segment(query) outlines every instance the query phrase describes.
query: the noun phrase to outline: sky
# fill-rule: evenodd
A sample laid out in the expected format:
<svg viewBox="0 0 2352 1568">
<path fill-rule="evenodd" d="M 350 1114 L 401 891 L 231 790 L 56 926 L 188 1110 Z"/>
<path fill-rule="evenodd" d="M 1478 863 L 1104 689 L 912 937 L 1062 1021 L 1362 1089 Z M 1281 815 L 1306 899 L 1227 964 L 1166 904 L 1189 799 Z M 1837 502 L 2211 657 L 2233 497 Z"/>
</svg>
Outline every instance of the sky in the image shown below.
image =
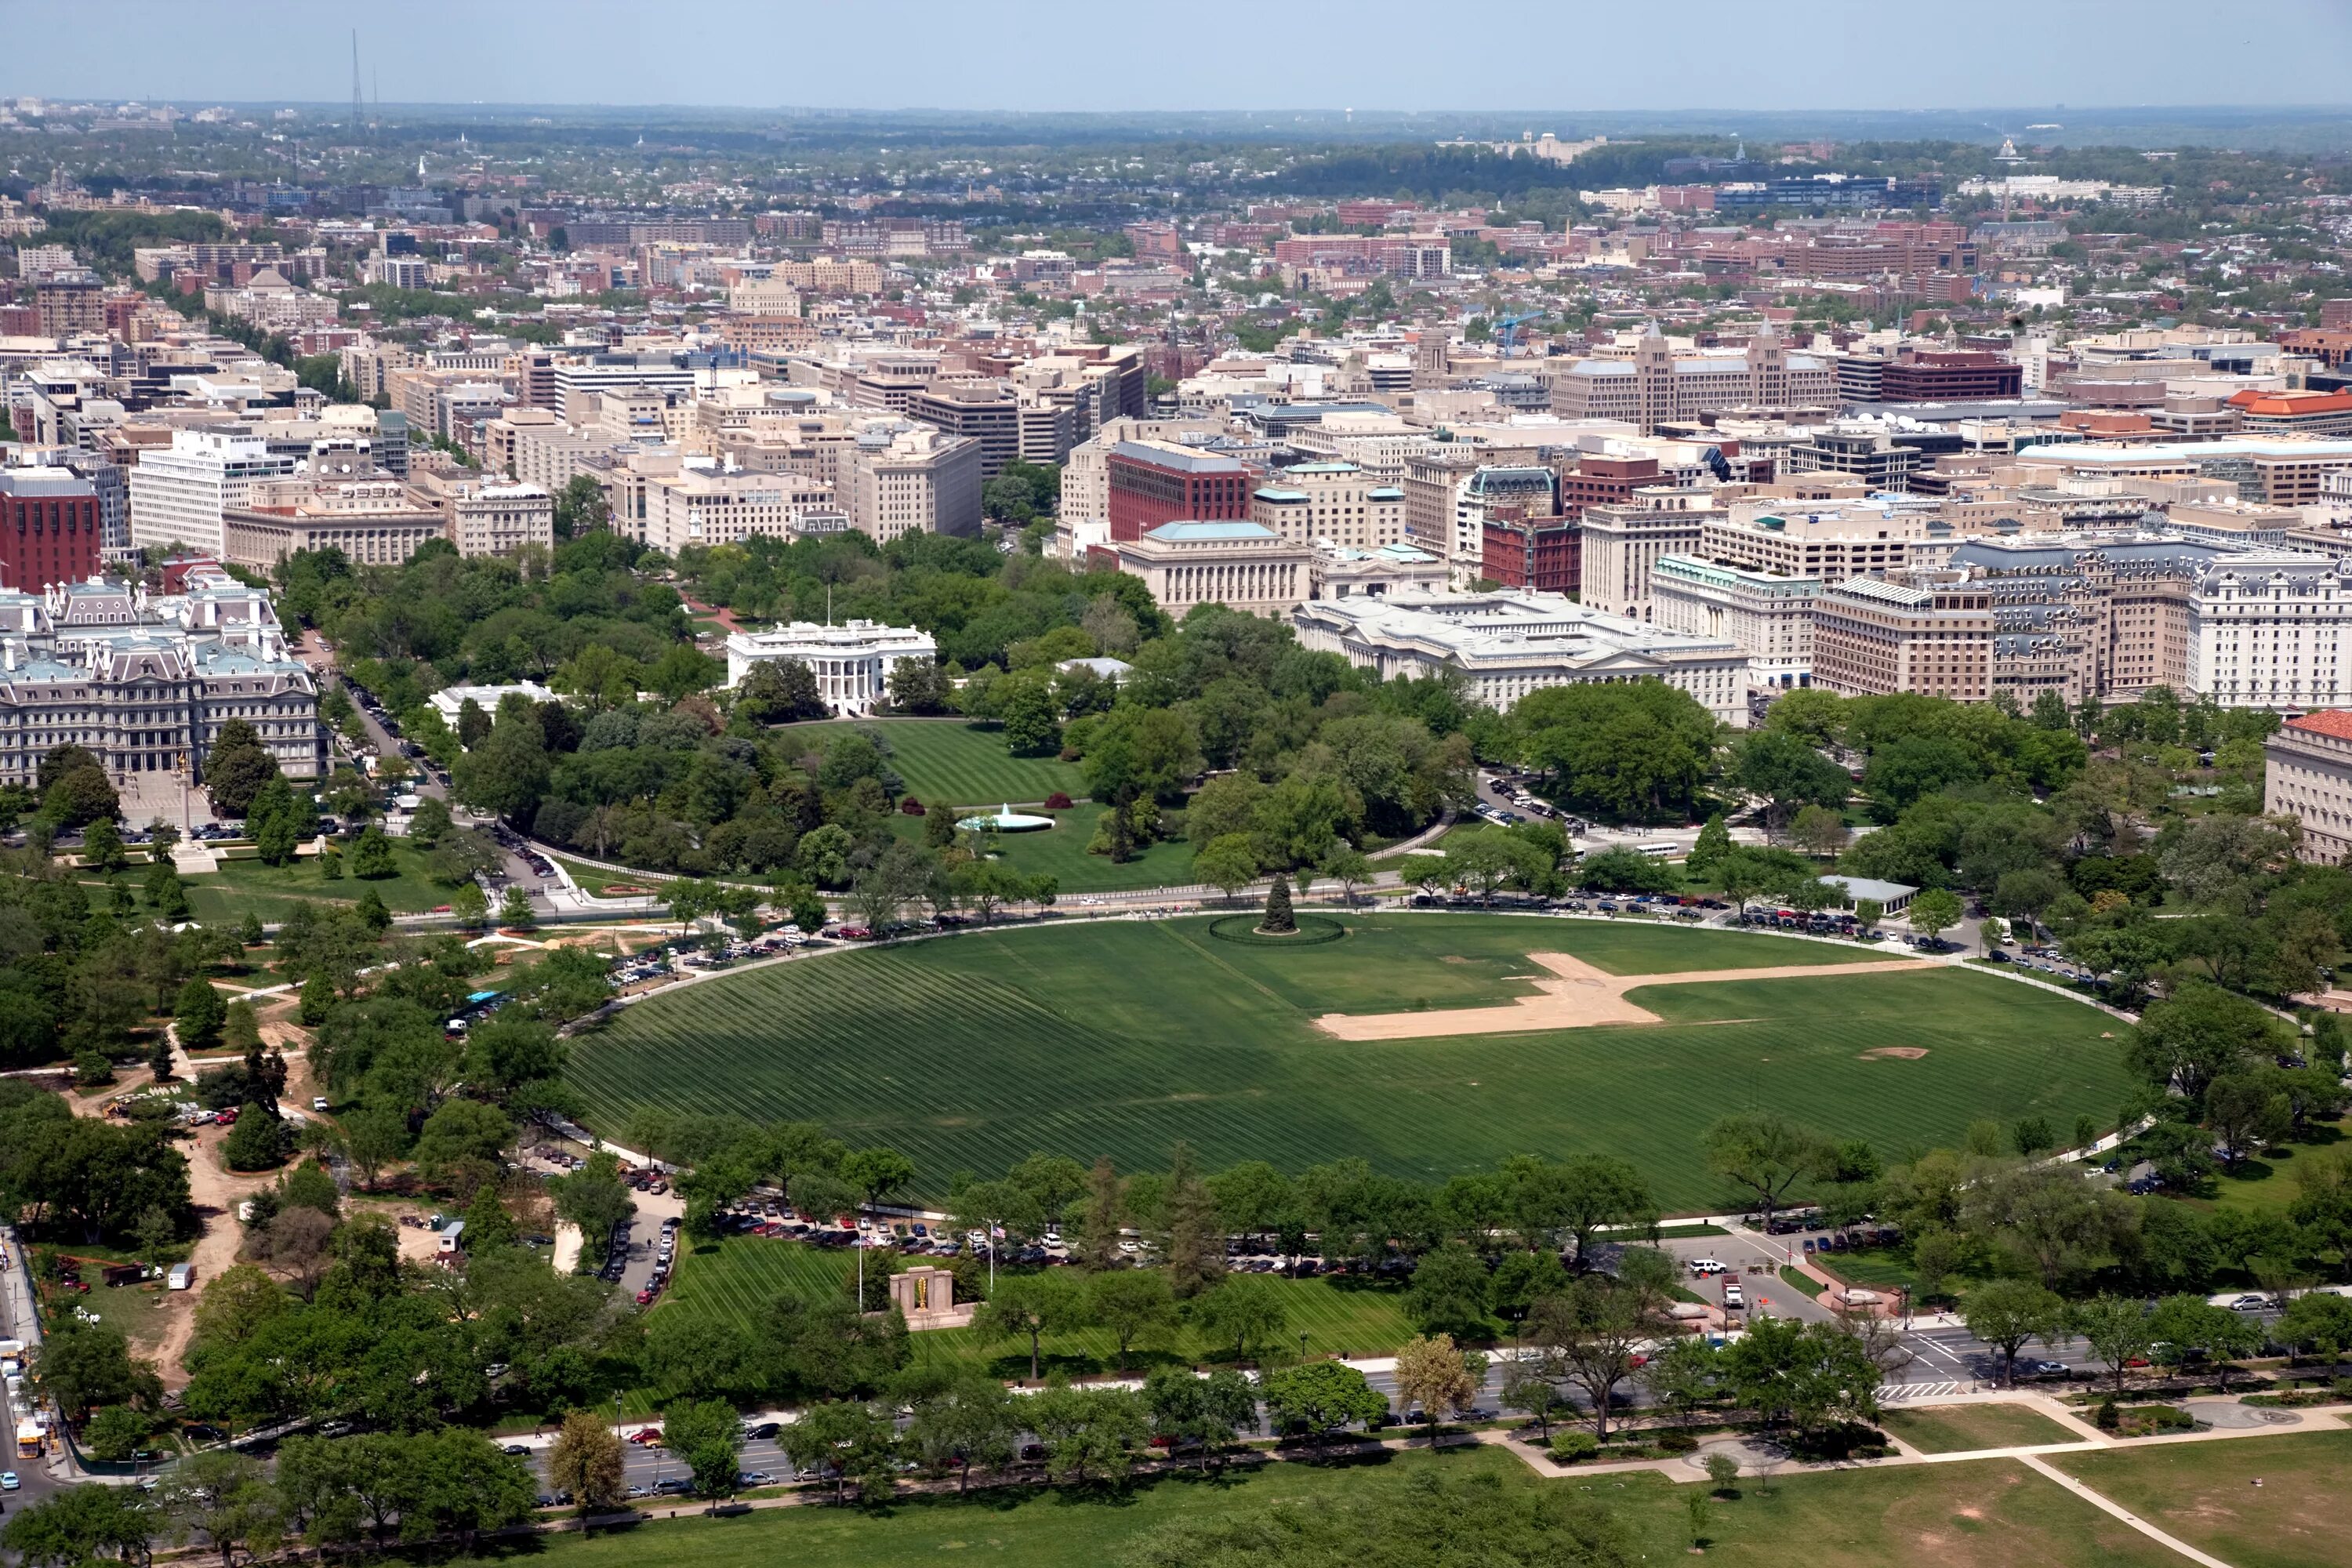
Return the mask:
<svg viewBox="0 0 2352 1568">
<path fill-rule="evenodd" d="M 1493 0 L 1469 6 L 1432 0 L 1111 0 L 985 5 L 926 0 L 409 0 L 332 1 L 15 0 L 0 52 L 0 96 L 237 101 L 349 101 L 352 27 L 383 101 L 1106 111 L 1199 110 L 1868 110 L 2027 106 L 2323 105 L 2352 100 L 2352 5 L 2346 0 L 2031 0 L 1921 6 L 1893 0 Z"/>
</svg>

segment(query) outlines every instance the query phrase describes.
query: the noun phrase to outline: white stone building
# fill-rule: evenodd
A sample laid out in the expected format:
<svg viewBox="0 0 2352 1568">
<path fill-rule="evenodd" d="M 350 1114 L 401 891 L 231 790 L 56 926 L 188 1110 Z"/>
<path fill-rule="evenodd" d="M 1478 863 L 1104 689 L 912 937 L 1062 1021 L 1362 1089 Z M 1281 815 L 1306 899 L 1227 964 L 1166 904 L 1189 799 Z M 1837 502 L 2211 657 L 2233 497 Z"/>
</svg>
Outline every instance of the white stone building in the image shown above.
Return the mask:
<svg viewBox="0 0 2352 1568">
<path fill-rule="evenodd" d="M 225 555 L 224 512 L 245 506 L 255 482 L 292 474 L 297 465 L 294 455 L 273 453 L 262 435 L 241 430 L 181 430 L 174 431 L 170 447 L 147 450 L 129 473 L 131 544 L 135 548 L 184 545 L 219 559 Z"/>
<path fill-rule="evenodd" d="M 2188 607 L 2188 687 L 2224 707 L 2294 710 L 2352 706 L 2352 674 L 2344 662 L 2345 634 L 2352 628 L 2352 584 L 2342 563 L 2326 556 L 2291 552 L 2223 555 L 2213 561 L 2189 594 Z"/>
<path fill-rule="evenodd" d="M 889 627 L 862 619 L 835 626 L 797 622 L 766 632 L 738 632 L 727 638 L 728 687 L 738 686 L 753 664 L 791 660 L 807 665 L 816 679 L 819 692 L 835 713 L 846 716 L 868 713 L 887 700 L 890 673 L 902 659 L 937 659 L 937 646 L 930 635 L 915 627 Z"/>
<path fill-rule="evenodd" d="M 2343 865 L 2352 852 L 2352 710 L 2327 710 L 2290 719 L 2265 743 L 2265 814 L 2298 817 L 2303 830 L 2298 853 L 2304 860 L 2318 864 Z"/>
<path fill-rule="evenodd" d="M 1759 685 L 1787 689 L 1810 685 L 1812 658 L 1813 604 L 1823 584 L 1819 578 L 1776 575 L 1678 554 L 1661 557 L 1651 568 L 1651 623 L 1664 630 L 1731 641 L 1753 658 L 1753 677 Z"/>
<path fill-rule="evenodd" d="M 1558 685 L 1661 680 L 1688 693 L 1719 721 L 1738 729 L 1748 724 L 1749 657 L 1727 639 L 1693 637 L 1594 611 L 1561 595 L 1506 592 L 1471 595 L 1408 594 L 1393 597 L 1316 601 L 1300 605 L 1291 616 L 1303 647 L 1337 653 L 1386 679 L 1399 676 L 1433 677 L 1457 670 L 1467 679 L 1469 695 L 1486 706 L 1505 710 L 1529 692 Z"/>
</svg>

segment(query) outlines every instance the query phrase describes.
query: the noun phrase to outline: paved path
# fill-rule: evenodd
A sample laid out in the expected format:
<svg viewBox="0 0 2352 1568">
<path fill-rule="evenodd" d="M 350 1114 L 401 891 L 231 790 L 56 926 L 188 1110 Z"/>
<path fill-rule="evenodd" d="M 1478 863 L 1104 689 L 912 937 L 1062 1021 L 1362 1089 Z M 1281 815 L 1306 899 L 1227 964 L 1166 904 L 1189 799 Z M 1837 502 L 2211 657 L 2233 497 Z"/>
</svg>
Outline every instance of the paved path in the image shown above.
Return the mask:
<svg viewBox="0 0 2352 1568">
<path fill-rule="evenodd" d="M 2230 1563 L 2196 1548 L 2148 1522 L 2032 1452 L 2021 1452 L 2013 1456 L 2021 1463 L 2150 1539 L 2207 1568 L 2233 1568 Z"/>
</svg>

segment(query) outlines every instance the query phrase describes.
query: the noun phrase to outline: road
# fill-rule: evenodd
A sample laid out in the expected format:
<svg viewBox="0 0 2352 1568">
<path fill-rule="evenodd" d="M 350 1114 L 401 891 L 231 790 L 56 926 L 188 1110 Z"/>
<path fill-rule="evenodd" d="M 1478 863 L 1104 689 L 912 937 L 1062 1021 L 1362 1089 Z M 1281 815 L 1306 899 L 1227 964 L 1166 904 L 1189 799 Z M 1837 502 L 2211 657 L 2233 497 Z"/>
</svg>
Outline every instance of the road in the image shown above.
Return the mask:
<svg viewBox="0 0 2352 1568">
<path fill-rule="evenodd" d="M 15 1457 L 15 1433 L 19 1415 L 29 1414 L 29 1406 L 22 1409 L 0 1386 L 0 1442 L 7 1446 L 0 1451 L 0 1470 L 13 1471 L 19 1479 L 19 1489 L 0 1497 L 0 1510 L 22 1508 L 38 1503 L 59 1490 L 46 1459 L 20 1459 Z M 0 1338 L 25 1339 L 33 1310 L 30 1280 L 21 1266 L 26 1259 L 9 1226 L 0 1231 Z"/>
</svg>

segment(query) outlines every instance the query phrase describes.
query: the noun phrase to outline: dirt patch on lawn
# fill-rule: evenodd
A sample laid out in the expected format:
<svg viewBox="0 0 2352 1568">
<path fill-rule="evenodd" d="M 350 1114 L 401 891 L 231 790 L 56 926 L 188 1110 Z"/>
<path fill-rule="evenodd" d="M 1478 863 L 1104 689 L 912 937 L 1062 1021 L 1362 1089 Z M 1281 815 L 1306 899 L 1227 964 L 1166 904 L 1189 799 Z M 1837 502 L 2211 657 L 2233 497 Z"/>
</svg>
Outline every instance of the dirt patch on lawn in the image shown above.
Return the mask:
<svg viewBox="0 0 2352 1568">
<path fill-rule="evenodd" d="M 1858 1054 L 1860 1058 L 1865 1060 L 1886 1058 L 1914 1060 L 1924 1058 L 1929 1052 L 1924 1047 L 1875 1047 Z"/>
<path fill-rule="evenodd" d="M 1658 1016 L 1627 999 L 1627 993 L 1652 986 L 1766 979 L 1844 975 L 1944 967 L 1931 960 L 1895 960 L 1826 965 L 1801 965 L 1633 975 L 1610 975 L 1571 954 L 1537 952 L 1527 956 L 1551 976 L 1533 980 L 1538 994 L 1496 1006 L 1370 1015 L 1328 1014 L 1316 1020 L 1318 1026 L 1337 1038 L 1361 1041 L 1425 1037 L 1449 1037 L 1663 1022 Z"/>
</svg>

